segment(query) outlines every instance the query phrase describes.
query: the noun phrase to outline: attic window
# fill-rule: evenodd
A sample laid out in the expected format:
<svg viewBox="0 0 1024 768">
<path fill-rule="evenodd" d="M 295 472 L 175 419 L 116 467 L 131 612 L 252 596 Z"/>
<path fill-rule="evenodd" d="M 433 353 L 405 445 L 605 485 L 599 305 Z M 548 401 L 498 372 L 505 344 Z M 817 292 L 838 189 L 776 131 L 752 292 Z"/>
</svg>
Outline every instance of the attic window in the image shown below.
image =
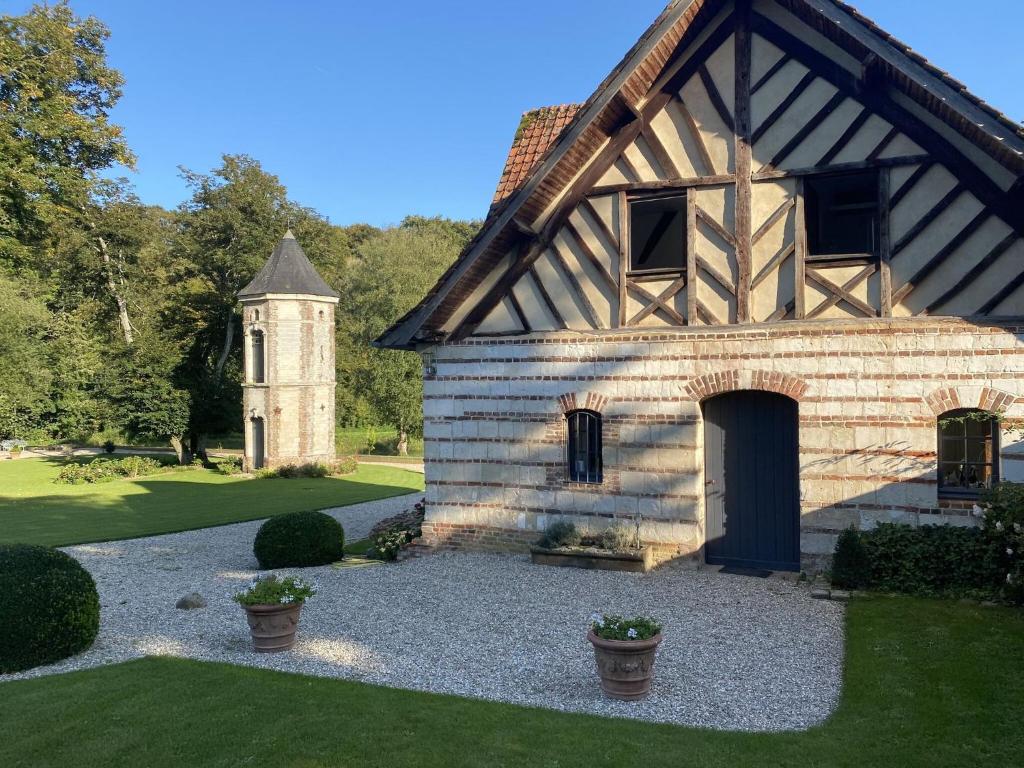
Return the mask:
<svg viewBox="0 0 1024 768">
<path fill-rule="evenodd" d="M 633 274 L 668 272 L 678 273 L 685 269 L 686 259 L 686 195 L 674 195 L 654 198 L 635 199 L 630 202 L 630 249 L 629 272 Z"/>
<path fill-rule="evenodd" d="M 836 175 L 809 177 L 805 180 L 805 195 L 808 260 L 819 261 L 874 258 L 877 254 L 879 214 L 878 209 L 878 177 L 874 171 Z"/>
</svg>

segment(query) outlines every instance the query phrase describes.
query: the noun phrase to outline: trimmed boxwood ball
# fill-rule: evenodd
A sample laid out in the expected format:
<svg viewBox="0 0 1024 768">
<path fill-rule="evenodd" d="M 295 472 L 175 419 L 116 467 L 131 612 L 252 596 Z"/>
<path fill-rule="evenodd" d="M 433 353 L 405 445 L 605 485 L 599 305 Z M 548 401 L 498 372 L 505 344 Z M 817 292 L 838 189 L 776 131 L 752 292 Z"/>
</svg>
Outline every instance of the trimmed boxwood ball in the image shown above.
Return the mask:
<svg viewBox="0 0 1024 768">
<path fill-rule="evenodd" d="M 99 630 L 100 608 L 98 593 L 92 577 L 77 560 L 55 549 L 31 545 L 0 545 L 0 673 L 11 673 L 58 661 L 89 649 Z"/>
<path fill-rule="evenodd" d="M 267 520 L 261 527 L 256 535 L 253 551 L 262 569 L 288 567 L 306 567 L 324 565 L 343 559 L 344 535 L 343 527 L 332 517 L 321 512 L 310 511 L 285 514 Z"/>
</svg>

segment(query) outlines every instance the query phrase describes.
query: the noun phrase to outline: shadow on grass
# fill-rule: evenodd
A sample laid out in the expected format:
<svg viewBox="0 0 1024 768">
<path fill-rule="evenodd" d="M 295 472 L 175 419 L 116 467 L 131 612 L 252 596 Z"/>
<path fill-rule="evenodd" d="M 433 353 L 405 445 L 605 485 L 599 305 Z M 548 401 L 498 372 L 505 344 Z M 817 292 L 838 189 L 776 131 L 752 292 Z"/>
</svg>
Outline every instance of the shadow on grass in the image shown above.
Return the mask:
<svg viewBox="0 0 1024 768">
<path fill-rule="evenodd" d="M 363 467 L 352 477 L 260 480 L 219 475 L 209 471 L 170 472 L 131 480 L 127 479 L 87 486 L 59 486 L 64 492 L 41 495 L 0 496 L 0 543 L 31 543 L 58 546 L 143 537 L 260 519 L 290 512 L 338 507 L 422 491 L 422 475 L 388 467 Z"/>
</svg>

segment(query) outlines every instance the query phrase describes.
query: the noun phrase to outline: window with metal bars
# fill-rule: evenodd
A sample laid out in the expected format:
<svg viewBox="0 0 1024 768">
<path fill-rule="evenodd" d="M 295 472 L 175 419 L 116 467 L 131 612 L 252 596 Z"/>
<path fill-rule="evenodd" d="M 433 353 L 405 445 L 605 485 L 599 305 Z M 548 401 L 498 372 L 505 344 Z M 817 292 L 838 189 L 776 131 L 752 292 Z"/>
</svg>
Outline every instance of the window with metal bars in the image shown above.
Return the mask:
<svg viewBox="0 0 1024 768">
<path fill-rule="evenodd" d="M 567 413 L 567 464 L 569 480 L 573 482 L 592 483 L 602 483 L 602 452 L 601 417 L 598 413 L 587 410 L 578 410 Z"/>
<path fill-rule="evenodd" d="M 252 331 L 251 338 L 251 354 L 252 370 L 251 381 L 254 383 L 265 383 L 265 362 L 264 339 L 264 334 L 261 330 Z"/>
<path fill-rule="evenodd" d="M 960 409 L 943 414 L 938 420 L 938 481 L 940 494 L 957 496 L 976 497 L 997 482 L 998 474 L 999 431 L 998 420 L 986 411 L 974 409 Z"/>
</svg>

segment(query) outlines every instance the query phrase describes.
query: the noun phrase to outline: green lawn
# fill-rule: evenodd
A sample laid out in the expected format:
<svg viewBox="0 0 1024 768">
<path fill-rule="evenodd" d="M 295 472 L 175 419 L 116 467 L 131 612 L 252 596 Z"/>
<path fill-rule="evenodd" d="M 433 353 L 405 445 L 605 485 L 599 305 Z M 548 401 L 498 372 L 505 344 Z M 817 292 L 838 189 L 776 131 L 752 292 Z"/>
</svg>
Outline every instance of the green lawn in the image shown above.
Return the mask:
<svg viewBox="0 0 1024 768">
<path fill-rule="evenodd" d="M 1024 614 L 1020 610 L 916 599 L 875 597 L 857 600 L 849 606 L 845 687 L 840 707 L 824 725 L 802 733 L 768 734 L 725 733 L 577 715 L 237 667 L 169 659 L 151 659 L 63 676 L 0 684 L 0 766 L 235 766 L 239 765 L 400 767 L 405 766 L 546 766 L 561 768 L 597 766 L 657 767 L 892 766 L 1020 766 L 1024 740 L 1019 715 L 1024 696 Z"/>
<path fill-rule="evenodd" d="M 57 459 L 25 459 L 0 463 L 0 543 L 22 542 L 57 546 L 159 534 L 263 518 L 287 512 L 339 506 L 423 490 L 423 475 L 396 468 L 370 465 L 360 466 L 355 474 L 341 478 L 297 479 L 254 479 L 221 475 L 211 470 L 180 471 L 128 480 L 124 479 L 93 485 L 61 485 L 53 482 L 63 462 Z"/>
</svg>

